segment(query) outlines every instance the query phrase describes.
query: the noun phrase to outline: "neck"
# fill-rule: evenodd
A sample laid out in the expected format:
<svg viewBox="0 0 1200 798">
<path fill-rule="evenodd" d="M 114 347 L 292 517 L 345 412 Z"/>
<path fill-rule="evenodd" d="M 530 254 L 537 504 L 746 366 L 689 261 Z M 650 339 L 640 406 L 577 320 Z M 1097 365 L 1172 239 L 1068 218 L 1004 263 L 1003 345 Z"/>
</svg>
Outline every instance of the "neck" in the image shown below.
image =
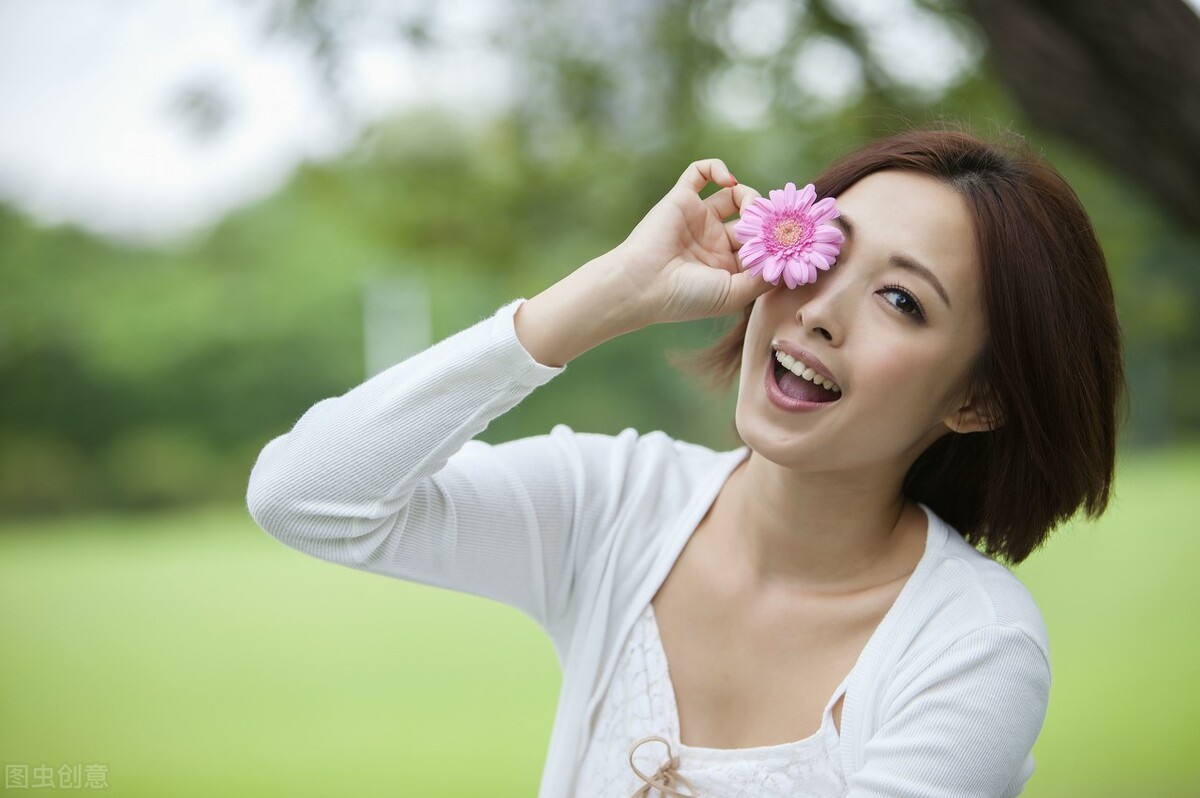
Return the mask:
<svg viewBox="0 0 1200 798">
<path fill-rule="evenodd" d="M 754 586 L 794 588 L 819 592 L 858 592 L 908 576 L 924 551 L 925 518 L 919 507 L 905 499 L 900 490 L 904 473 L 854 472 L 803 472 L 773 463 L 754 452 L 735 470 L 727 484 L 730 495 L 725 505 L 733 522 L 725 525 L 729 554 Z"/>
</svg>

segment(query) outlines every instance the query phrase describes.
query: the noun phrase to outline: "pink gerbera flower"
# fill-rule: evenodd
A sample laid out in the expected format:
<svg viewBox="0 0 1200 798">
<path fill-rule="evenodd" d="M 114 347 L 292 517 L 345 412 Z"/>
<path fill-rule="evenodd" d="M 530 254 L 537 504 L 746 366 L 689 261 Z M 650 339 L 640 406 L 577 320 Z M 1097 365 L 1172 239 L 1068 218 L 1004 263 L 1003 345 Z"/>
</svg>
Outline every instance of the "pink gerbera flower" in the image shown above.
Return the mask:
<svg viewBox="0 0 1200 798">
<path fill-rule="evenodd" d="M 790 181 L 783 190 L 770 190 L 769 199 L 758 197 L 744 209 L 734 229 L 735 234 L 742 244 L 738 254 L 751 277 L 760 273 L 765 280 L 777 285 L 781 275 L 789 288 L 815 281 L 819 270 L 827 270 L 835 261 L 845 240 L 842 231 L 827 222 L 840 215 L 833 198 L 826 198 L 816 202 L 815 188 L 811 183 L 798 191 Z"/>
</svg>

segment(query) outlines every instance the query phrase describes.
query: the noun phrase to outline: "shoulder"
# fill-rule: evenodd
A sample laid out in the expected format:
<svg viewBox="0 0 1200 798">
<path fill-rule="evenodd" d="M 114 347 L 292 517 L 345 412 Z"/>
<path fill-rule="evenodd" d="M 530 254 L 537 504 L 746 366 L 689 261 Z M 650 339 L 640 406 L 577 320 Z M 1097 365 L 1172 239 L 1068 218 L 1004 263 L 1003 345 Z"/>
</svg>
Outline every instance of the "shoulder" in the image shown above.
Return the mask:
<svg viewBox="0 0 1200 798">
<path fill-rule="evenodd" d="M 926 660 L 968 641 L 973 645 L 1019 646 L 1025 656 L 1038 661 L 1048 672 L 1050 663 L 1049 640 L 1042 613 L 1030 591 L 1008 567 L 981 552 L 966 541 L 959 532 L 925 506 L 929 521 L 930 549 L 920 565 L 921 570 L 902 618 L 900 644 L 910 659 Z"/>
<path fill-rule="evenodd" d="M 937 795 L 1016 794 L 1002 791 L 1011 782 L 1022 783 L 1032 769 L 1031 750 L 1044 721 L 1051 684 L 1049 648 L 1041 613 L 1032 595 L 1008 568 L 975 549 L 953 528 L 925 507 L 930 522 L 926 553 L 884 622 L 889 629 L 876 640 L 872 638 L 848 689 L 843 728 L 845 770 L 872 782 L 925 766 L 938 768 L 927 776 L 930 784 L 961 778 L 987 777 L 1001 780 L 983 793 L 960 784 Z M 922 739 L 926 757 L 919 763 L 910 757 L 913 739 Z"/>
<path fill-rule="evenodd" d="M 1007 629 L 1026 635 L 1037 647 L 1048 662 L 1050 658 L 1049 645 L 1042 613 L 1029 590 L 1007 566 L 988 556 L 967 542 L 957 530 L 930 511 L 930 527 L 941 527 L 944 540 L 942 551 L 935 561 L 934 577 L 930 588 L 931 598 L 937 606 L 951 600 L 969 612 L 958 625 L 963 633 L 984 626 Z"/>
<path fill-rule="evenodd" d="M 614 601 L 622 607 L 656 570 L 675 556 L 693 525 L 691 517 L 715 495 L 730 470 L 744 457 L 745 449 L 722 451 L 676 439 L 659 430 L 643 433 L 630 427 L 615 435 L 577 431 L 564 424 L 557 424 L 548 435 L 574 462 L 566 465 L 576 481 L 571 490 L 577 501 L 576 515 L 590 519 L 595 530 L 581 578 L 586 583 L 581 592 L 597 595 L 600 590 L 616 590 Z"/>
<path fill-rule="evenodd" d="M 601 481 L 624 495 L 671 493 L 677 491 L 689 492 L 737 455 L 740 450 L 720 451 L 706 446 L 677 439 L 660 430 L 642 432 L 630 426 L 615 434 L 579 431 L 563 423 L 555 425 L 547 437 L 558 448 L 573 452 L 591 480 Z"/>
<path fill-rule="evenodd" d="M 688 533 L 688 520 L 698 506 L 711 502 L 727 475 L 744 456 L 745 448 L 723 451 L 676 439 L 659 430 L 643 433 L 630 427 L 614 435 L 576 431 L 561 423 L 553 428 L 549 437 L 558 439 L 561 447 L 568 447 L 576 463 L 569 466 L 577 481 L 573 489 L 586 516 L 603 520 L 602 542 L 595 548 L 621 560 L 618 571 L 631 577 L 644 573 L 664 549 L 668 550 Z"/>
</svg>

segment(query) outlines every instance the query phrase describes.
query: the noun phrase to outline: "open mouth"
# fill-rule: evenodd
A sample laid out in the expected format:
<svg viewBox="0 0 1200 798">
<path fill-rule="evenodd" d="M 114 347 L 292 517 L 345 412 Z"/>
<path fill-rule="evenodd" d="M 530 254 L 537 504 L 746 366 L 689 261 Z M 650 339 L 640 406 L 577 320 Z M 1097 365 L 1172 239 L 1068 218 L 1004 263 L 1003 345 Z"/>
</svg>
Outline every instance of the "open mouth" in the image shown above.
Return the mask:
<svg viewBox="0 0 1200 798">
<path fill-rule="evenodd" d="M 835 383 L 819 374 L 800 361 L 781 351 L 774 351 L 774 379 L 783 395 L 796 401 L 811 403 L 828 403 L 836 401 L 841 397 L 841 389 Z"/>
</svg>

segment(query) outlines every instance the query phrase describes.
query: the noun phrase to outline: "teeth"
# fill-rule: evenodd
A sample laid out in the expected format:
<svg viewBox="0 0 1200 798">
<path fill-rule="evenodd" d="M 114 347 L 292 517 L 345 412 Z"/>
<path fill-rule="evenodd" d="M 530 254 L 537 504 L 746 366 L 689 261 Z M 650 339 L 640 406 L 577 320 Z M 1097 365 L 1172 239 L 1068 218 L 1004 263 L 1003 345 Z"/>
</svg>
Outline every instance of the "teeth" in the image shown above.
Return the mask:
<svg viewBox="0 0 1200 798">
<path fill-rule="evenodd" d="M 800 377 L 835 393 L 840 393 L 840 388 L 830 380 L 823 378 L 812 369 L 788 354 L 781 351 L 776 351 L 775 356 L 777 360 L 793 373 Z"/>
</svg>

